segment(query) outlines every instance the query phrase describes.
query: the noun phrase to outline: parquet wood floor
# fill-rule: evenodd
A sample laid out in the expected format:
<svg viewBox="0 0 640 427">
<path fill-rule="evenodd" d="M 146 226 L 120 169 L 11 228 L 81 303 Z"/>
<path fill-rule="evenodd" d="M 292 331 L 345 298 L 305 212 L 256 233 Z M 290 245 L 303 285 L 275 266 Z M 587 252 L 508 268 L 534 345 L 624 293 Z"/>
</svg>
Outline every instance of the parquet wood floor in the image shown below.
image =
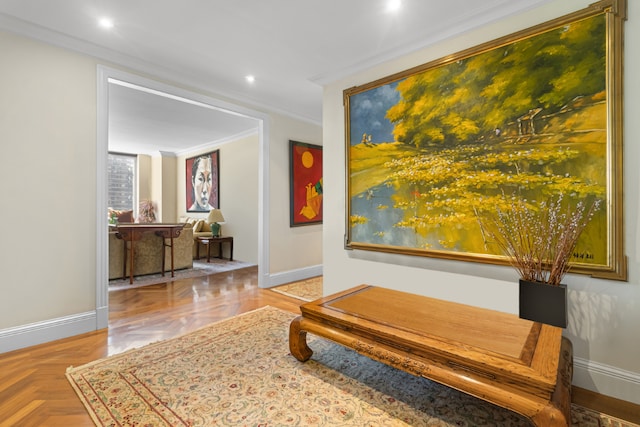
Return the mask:
<svg viewBox="0 0 640 427">
<path fill-rule="evenodd" d="M 0 427 L 62 426 L 69 427 L 94 425 L 89 416 L 64 375 L 67 367 L 81 365 L 91 361 L 150 343 L 180 335 L 219 320 L 268 305 L 298 313 L 301 301 L 275 292 L 257 288 L 257 267 L 244 269 L 197 278 L 187 279 L 135 289 L 110 293 L 110 315 L 109 328 L 0 355 Z M 615 400 L 611 403 L 607 398 L 588 392 L 585 406 L 600 410 L 624 418 L 626 414 L 640 414 L 640 407 Z M 603 402 L 611 407 L 598 408 Z"/>
</svg>

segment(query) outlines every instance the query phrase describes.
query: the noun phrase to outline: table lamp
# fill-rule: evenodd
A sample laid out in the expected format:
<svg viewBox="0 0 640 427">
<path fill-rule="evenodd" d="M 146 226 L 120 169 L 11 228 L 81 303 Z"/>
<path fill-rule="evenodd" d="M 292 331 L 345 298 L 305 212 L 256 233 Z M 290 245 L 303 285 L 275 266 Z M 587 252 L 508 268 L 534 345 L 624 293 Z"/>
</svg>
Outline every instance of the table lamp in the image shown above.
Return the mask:
<svg viewBox="0 0 640 427">
<path fill-rule="evenodd" d="M 211 209 L 208 216 L 207 221 L 210 225 L 211 230 L 213 237 L 220 237 L 221 233 L 221 227 L 219 222 L 225 222 L 222 212 L 218 209 Z"/>
</svg>

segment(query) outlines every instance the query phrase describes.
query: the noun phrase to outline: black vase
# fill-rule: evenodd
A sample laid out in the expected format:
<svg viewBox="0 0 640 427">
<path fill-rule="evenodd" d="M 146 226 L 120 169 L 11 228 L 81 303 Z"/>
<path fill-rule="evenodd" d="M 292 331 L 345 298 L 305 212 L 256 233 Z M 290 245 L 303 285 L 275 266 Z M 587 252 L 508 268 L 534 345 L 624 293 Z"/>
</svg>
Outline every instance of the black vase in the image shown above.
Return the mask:
<svg viewBox="0 0 640 427">
<path fill-rule="evenodd" d="M 525 319 L 562 328 L 567 328 L 567 289 L 566 285 L 561 284 L 557 286 L 539 282 L 528 281 L 520 279 L 519 284 L 519 317 Z"/>
</svg>

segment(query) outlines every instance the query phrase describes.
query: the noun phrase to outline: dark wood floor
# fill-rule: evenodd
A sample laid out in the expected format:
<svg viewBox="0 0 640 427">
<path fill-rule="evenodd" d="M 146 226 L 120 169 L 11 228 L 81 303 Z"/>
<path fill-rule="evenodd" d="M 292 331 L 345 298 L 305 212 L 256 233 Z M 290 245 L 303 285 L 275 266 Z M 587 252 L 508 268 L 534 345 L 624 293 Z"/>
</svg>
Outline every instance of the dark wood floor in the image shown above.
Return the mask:
<svg viewBox="0 0 640 427">
<path fill-rule="evenodd" d="M 268 305 L 299 313 L 299 300 L 257 287 L 257 268 L 251 268 L 129 290 L 110 293 L 110 320 L 108 329 L 89 333 L 0 355 L 0 427 L 19 426 L 94 426 L 92 421 L 64 375 L 66 367 L 79 365 L 133 348 L 186 333 L 213 322 Z M 640 407 L 578 389 L 574 393 L 574 401 L 585 406 L 640 424 Z"/>
</svg>

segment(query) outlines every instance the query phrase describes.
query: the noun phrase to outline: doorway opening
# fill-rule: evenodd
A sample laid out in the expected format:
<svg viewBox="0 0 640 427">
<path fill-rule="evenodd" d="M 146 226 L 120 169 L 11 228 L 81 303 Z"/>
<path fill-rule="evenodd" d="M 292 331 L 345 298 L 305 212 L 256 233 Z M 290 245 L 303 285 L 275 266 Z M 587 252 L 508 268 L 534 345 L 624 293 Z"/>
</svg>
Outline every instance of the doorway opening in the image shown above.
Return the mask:
<svg viewBox="0 0 640 427">
<path fill-rule="evenodd" d="M 110 88 L 114 85 L 161 96 L 165 100 L 169 100 L 238 117 L 255 120 L 259 139 L 258 156 L 258 211 L 257 215 L 258 227 L 258 285 L 264 288 L 268 278 L 269 254 L 268 204 L 269 174 L 268 154 L 269 150 L 269 140 L 268 136 L 269 118 L 267 114 L 200 94 L 162 83 L 119 70 L 99 66 L 97 82 L 97 133 L 96 196 L 97 201 L 96 212 L 97 233 L 96 238 L 96 293 L 97 329 L 108 328 L 108 251 L 107 184 L 107 159 L 109 148 L 109 98 Z"/>
</svg>

